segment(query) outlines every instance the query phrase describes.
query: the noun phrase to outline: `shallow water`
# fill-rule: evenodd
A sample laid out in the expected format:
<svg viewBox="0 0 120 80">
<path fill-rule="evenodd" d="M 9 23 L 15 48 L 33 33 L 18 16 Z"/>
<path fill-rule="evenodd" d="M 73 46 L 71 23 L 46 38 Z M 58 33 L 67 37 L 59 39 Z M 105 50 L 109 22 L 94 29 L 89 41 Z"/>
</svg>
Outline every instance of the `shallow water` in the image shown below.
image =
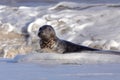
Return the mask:
<svg viewBox="0 0 120 80">
<path fill-rule="evenodd" d="M 79 79 L 86 80 L 103 80 L 108 79 L 106 80 L 111 80 L 116 79 L 114 80 L 119 80 L 120 76 L 120 71 L 118 66 L 120 66 L 119 64 L 109 64 L 105 65 L 107 64 L 93 65 L 95 64 L 89 65 L 46 65 L 48 66 L 44 65 L 28 64 L 17 63 L 15 64 L 12 63 L 4 64 L 5 63 L 1 64 L 0 62 L 0 69 L 1 67 L 0 73 L 2 73 L 2 75 L 0 75 L 0 79 L 7 80 L 27 80 L 25 79 L 30 80 L 35 80 L 33 79 L 42 80 L 51 80 L 55 79 L 59 80 L 63 79 L 62 80 L 70 79 L 68 80 L 81 80 Z"/>
</svg>

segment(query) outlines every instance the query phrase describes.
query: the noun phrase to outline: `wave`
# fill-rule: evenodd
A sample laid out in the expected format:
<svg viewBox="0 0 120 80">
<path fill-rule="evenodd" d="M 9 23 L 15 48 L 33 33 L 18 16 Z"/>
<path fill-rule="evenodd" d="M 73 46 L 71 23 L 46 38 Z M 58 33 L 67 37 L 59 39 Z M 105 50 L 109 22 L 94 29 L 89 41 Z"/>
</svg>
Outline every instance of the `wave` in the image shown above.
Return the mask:
<svg viewBox="0 0 120 80">
<path fill-rule="evenodd" d="M 97 4 L 87 4 L 87 5 L 84 3 L 80 3 L 82 4 L 75 2 L 68 2 L 62 1 L 64 2 L 60 2 L 54 6 L 48 9 L 51 10 L 59 10 L 70 9 L 75 10 L 73 9 L 78 10 L 82 10 L 87 9 L 92 7 L 101 6 L 103 5 Z"/>
<path fill-rule="evenodd" d="M 120 56 L 118 55 L 111 54 L 107 54 L 95 52 L 89 52 L 73 53 L 64 54 L 50 53 L 41 53 L 33 52 L 33 53 L 25 55 L 17 55 L 14 59 L 14 61 L 18 62 L 27 63 L 25 62 L 29 63 L 33 63 L 48 64 L 92 64 L 107 63 L 120 63 Z"/>
<path fill-rule="evenodd" d="M 120 20 L 118 17 L 120 17 L 119 12 L 120 14 L 119 7 L 119 3 L 118 5 L 114 4 L 113 5 L 109 4 L 89 4 L 77 3 L 78 0 L 76 0 L 73 2 L 63 2 L 63 0 L 59 0 L 60 2 L 50 6 L 50 4 L 45 6 L 46 5 L 33 6 L 33 4 L 30 6 L 14 6 L 0 5 L 0 15 L 1 19 L 0 24 L 0 33 L 2 34 L 0 37 L 0 45 L 1 45 L 0 49 L 0 53 L 3 54 L 9 53 L 14 56 L 15 55 L 19 53 L 26 53 L 27 55 L 27 51 L 37 51 L 38 48 L 39 50 L 39 40 L 37 36 L 36 35 L 39 27 L 45 24 L 47 24 L 52 25 L 55 29 L 58 36 L 62 39 L 66 40 L 71 41 L 77 44 L 83 44 L 90 47 L 102 49 L 113 50 L 120 50 L 120 39 L 119 32 L 120 28 L 119 25 L 120 25 L 118 21 Z M 99 54 L 88 52 L 77 53 L 69 54 L 61 54 L 37 53 L 36 55 L 36 52 L 28 55 L 18 56 L 13 59 L 18 61 L 16 62 L 27 62 L 54 63 L 71 63 L 75 64 L 90 63 L 106 63 L 119 62 L 119 56 L 115 55 L 103 54 Z M 26 39 L 26 34 L 24 33 L 29 33 L 30 37 Z M 26 48 L 26 43 L 30 43 L 30 48 L 28 45 Z M 11 1 L 9 0 L 4 0 L 8 3 L 10 3 L 6 1 Z M 22 1 L 20 0 L 12 0 L 15 1 Z M 22 0 L 23 2 L 28 0 Z M 44 0 L 40 0 L 38 1 L 43 1 L 44 3 Z M 50 0 L 45 0 L 48 1 L 52 1 Z M 83 10 L 83 9 L 87 9 L 88 10 Z M 29 1 L 33 1 L 35 0 L 31 0 Z M 7 56 L 4 57 L 7 58 Z M 56 12 L 54 11 L 57 10 Z"/>
</svg>

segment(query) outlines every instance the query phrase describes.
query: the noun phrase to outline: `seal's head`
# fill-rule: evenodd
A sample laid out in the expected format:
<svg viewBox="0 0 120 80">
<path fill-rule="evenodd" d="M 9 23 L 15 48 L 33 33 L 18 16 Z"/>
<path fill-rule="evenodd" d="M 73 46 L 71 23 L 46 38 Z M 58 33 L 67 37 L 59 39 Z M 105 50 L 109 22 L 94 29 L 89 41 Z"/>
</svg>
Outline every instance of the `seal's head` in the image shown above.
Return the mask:
<svg viewBox="0 0 120 80">
<path fill-rule="evenodd" d="M 38 36 L 42 39 L 47 40 L 52 39 L 50 38 L 55 38 L 56 36 L 55 32 L 52 26 L 48 25 L 43 25 L 43 26 L 39 28 Z"/>
</svg>

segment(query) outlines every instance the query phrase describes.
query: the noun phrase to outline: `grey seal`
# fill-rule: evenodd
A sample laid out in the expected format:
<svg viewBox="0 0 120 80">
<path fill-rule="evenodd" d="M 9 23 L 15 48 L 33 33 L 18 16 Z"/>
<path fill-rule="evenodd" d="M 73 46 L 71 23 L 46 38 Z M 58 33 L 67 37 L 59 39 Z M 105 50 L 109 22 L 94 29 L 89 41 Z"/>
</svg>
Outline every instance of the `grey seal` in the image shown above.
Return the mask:
<svg viewBox="0 0 120 80">
<path fill-rule="evenodd" d="M 51 52 L 64 53 L 79 52 L 84 51 L 99 51 L 99 49 L 96 49 L 81 45 L 76 44 L 65 40 L 59 39 L 56 35 L 55 31 L 51 25 L 43 25 L 43 26 L 39 28 L 38 35 L 40 39 L 40 48 L 46 51 L 48 50 L 48 52 L 51 51 L 49 52 L 53 51 Z"/>
</svg>

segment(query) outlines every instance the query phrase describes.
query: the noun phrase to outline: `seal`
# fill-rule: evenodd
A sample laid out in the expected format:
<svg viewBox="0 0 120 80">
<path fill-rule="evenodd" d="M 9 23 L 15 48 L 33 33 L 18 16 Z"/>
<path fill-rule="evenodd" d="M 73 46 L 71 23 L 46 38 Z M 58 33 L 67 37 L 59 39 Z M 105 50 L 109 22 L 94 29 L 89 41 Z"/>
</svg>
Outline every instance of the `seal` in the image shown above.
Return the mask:
<svg viewBox="0 0 120 80">
<path fill-rule="evenodd" d="M 88 47 L 81 45 L 76 44 L 65 40 L 59 39 L 56 35 L 55 31 L 51 25 L 43 25 L 43 26 L 39 28 L 38 35 L 40 39 L 40 47 L 43 51 L 47 52 L 48 50 L 48 52 L 51 51 L 49 52 L 53 51 L 51 52 L 64 53 L 79 52 L 84 51 L 98 51 L 100 50 Z"/>
</svg>

